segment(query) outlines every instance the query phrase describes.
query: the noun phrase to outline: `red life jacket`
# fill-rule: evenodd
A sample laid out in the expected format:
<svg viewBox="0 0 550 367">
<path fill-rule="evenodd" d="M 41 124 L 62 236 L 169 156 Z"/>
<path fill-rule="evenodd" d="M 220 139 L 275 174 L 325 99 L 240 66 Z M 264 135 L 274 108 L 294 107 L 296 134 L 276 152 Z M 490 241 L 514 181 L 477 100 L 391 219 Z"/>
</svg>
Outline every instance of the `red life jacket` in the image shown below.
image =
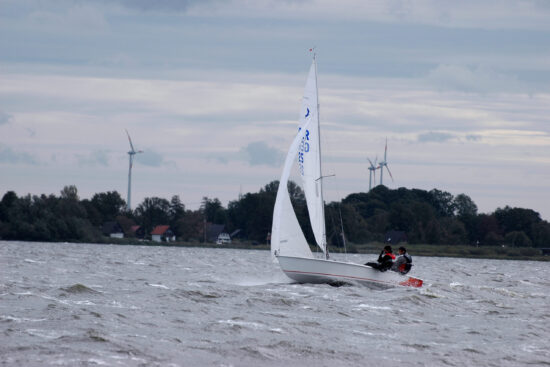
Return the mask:
<svg viewBox="0 0 550 367">
<path fill-rule="evenodd" d="M 400 265 L 399 264 L 398 271 L 400 272 L 404 274 L 405 274 L 411 269 L 412 265 L 412 258 L 407 254 L 405 254 L 403 255 L 407 262 Z"/>
<path fill-rule="evenodd" d="M 386 252 L 385 255 L 387 255 L 391 257 L 392 261 L 395 260 L 396 257 L 395 256 L 393 253 Z"/>
</svg>

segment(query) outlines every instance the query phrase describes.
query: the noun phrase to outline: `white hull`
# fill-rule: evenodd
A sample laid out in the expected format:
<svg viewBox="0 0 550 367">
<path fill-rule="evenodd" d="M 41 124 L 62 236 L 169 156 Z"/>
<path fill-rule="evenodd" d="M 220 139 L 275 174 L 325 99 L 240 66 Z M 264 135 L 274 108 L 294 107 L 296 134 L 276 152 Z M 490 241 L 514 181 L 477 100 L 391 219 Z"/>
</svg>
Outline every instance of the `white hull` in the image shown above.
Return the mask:
<svg viewBox="0 0 550 367">
<path fill-rule="evenodd" d="M 277 256 L 281 268 L 288 277 L 300 283 L 336 283 L 341 282 L 354 283 L 381 288 L 386 288 L 400 286 L 422 287 L 422 280 L 404 275 L 391 271 L 382 272 L 369 266 L 330 260 L 282 256 Z"/>
</svg>

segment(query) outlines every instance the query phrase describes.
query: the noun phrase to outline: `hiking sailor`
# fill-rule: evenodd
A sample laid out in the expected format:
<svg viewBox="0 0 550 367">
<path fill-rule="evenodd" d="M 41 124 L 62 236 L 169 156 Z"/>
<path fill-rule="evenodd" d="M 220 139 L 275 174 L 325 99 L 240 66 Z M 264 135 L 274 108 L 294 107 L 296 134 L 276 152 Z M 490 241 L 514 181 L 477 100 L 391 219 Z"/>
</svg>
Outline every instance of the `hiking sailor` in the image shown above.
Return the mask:
<svg viewBox="0 0 550 367">
<path fill-rule="evenodd" d="M 412 257 L 407 253 L 406 248 L 402 247 L 401 246 L 398 250 L 399 256 L 396 261 L 395 261 L 391 267 L 391 270 L 394 271 L 398 272 L 402 274 L 405 274 L 409 272 L 412 266 Z"/>
<path fill-rule="evenodd" d="M 395 260 L 395 255 L 393 254 L 391 246 L 388 245 L 384 247 L 378 258 L 377 263 L 371 262 L 366 263 L 365 266 L 366 265 L 379 270 L 383 272 L 391 268 L 393 264 L 393 260 Z"/>
</svg>

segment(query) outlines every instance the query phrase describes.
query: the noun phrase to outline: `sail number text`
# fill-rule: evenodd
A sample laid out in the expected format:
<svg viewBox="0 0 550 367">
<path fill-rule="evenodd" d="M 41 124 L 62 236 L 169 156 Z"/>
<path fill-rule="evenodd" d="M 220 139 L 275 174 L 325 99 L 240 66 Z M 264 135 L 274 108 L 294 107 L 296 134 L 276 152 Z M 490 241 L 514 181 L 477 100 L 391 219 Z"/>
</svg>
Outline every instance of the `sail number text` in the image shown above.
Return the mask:
<svg viewBox="0 0 550 367">
<path fill-rule="evenodd" d="M 309 141 L 310 139 L 309 134 L 310 134 L 309 130 L 306 130 L 301 142 L 298 154 L 298 160 L 299 170 L 302 176 L 303 174 L 304 176 L 304 154 L 308 153 L 310 149 Z M 300 132 L 301 128 L 299 128 Z"/>
</svg>

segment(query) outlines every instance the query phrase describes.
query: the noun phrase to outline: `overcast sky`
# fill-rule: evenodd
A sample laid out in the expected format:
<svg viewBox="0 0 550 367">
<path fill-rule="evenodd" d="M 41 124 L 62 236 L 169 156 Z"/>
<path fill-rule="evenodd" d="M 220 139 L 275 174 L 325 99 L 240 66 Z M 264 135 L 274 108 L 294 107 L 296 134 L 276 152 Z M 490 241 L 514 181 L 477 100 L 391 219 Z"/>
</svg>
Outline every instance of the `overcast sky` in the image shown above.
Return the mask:
<svg viewBox="0 0 550 367">
<path fill-rule="evenodd" d="M 550 221 L 550 1 L 540 0 L 463 1 L 253 0 L 0 0 L 0 196 L 10 189 L 20 194 L 58 194 L 64 185 L 76 185 L 81 198 L 89 198 L 95 193 L 116 190 L 126 199 L 129 146 L 124 128 L 130 132 L 136 149 L 142 149 L 133 170 L 133 208 L 146 197 L 179 195 L 189 209 L 197 208 L 203 196 L 220 199 L 224 205 L 242 193 L 258 191 L 264 185 L 279 178 L 286 152 L 296 130 L 301 98 L 311 59 L 308 49 L 316 45 L 325 174 L 337 174 L 326 182 L 326 200 L 337 200 L 350 193 L 368 191 L 367 157 L 381 159 L 388 138 L 388 164 L 395 181 L 385 175 L 384 182 L 390 188 L 438 189 L 470 196 L 484 213 L 506 205 L 533 209 Z"/>
</svg>

